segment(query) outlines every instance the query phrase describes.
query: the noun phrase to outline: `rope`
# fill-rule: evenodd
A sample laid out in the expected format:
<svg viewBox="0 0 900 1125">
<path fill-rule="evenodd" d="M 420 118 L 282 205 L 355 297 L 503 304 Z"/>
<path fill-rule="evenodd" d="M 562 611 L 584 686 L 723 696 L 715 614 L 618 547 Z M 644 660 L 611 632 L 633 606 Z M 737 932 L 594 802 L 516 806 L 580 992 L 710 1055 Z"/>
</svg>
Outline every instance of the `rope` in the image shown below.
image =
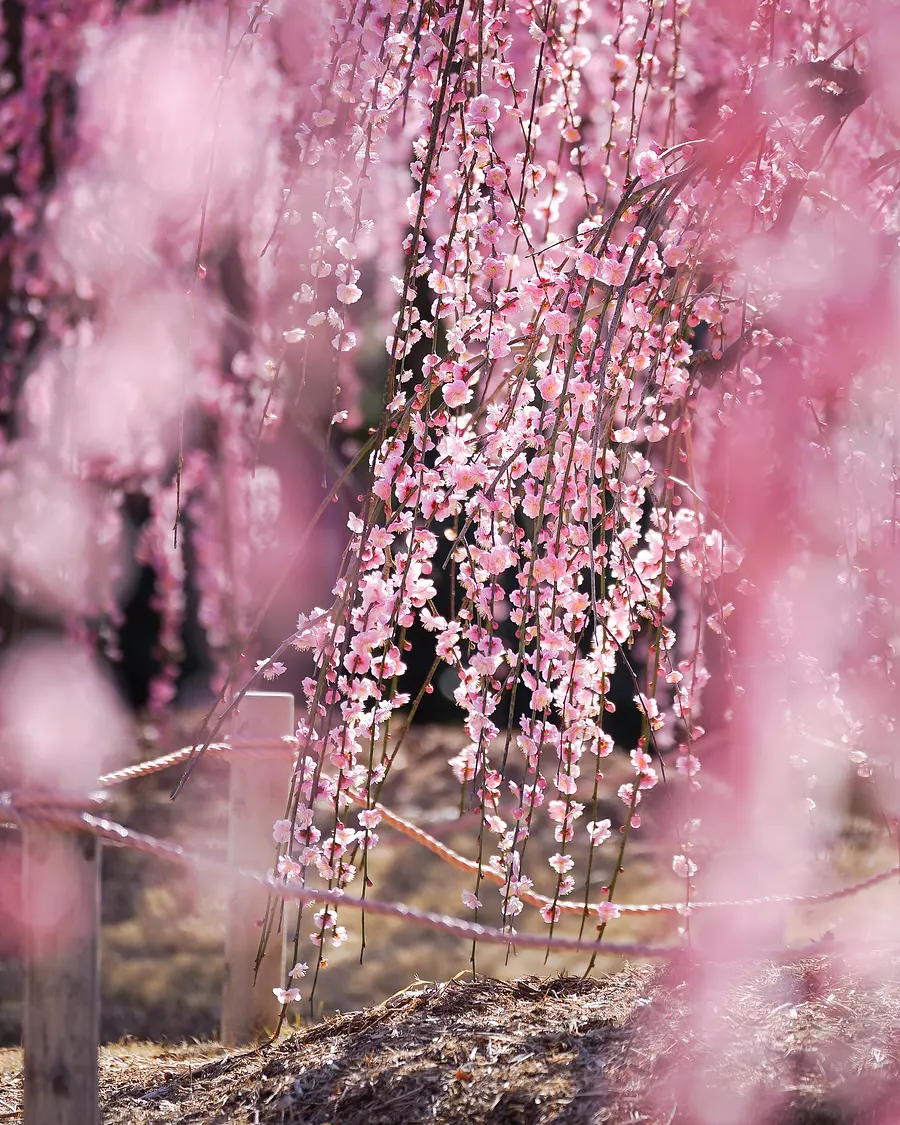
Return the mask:
<svg viewBox="0 0 900 1125">
<path fill-rule="evenodd" d="M 287 752 L 296 753 L 299 743 L 295 737 L 285 737 L 277 740 L 249 739 L 237 738 L 221 743 L 212 743 L 206 748 L 206 752 L 215 756 L 228 756 L 235 755 L 262 758 L 282 758 Z M 161 771 L 182 763 L 189 759 L 201 747 L 187 746 L 171 753 L 124 768 L 101 776 L 98 780 L 99 787 L 107 788 Z"/>
<path fill-rule="evenodd" d="M 105 789 L 127 781 L 150 775 L 179 764 L 186 760 L 194 752 L 194 747 L 185 747 L 163 756 L 136 764 L 101 776 L 98 780 L 98 784 Z M 213 744 L 208 747 L 208 753 L 219 754 L 224 751 L 224 744 Z"/>
<path fill-rule="evenodd" d="M 481 943 L 569 952 L 588 952 L 611 956 L 669 959 L 695 955 L 697 951 L 680 947 L 633 943 L 613 943 L 507 932 L 449 916 L 373 899 L 350 897 L 339 891 L 315 890 L 284 885 L 271 876 L 266 876 L 188 851 L 179 845 L 132 831 L 117 823 L 88 814 L 34 806 L 28 812 L 13 806 L 10 794 L 0 794 L 0 810 L 17 823 L 46 823 L 65 829 L 91 833 L 117 846 L 127 847 L 185 865 L 203 868 L 228 877 L 235 875 L 261 886 L 284 900 L 305 904 L 324 903 L 379 915 L 396 917 L 408 922 Z M 802 947 L 761 950 L 752 956 L 759 960 L 820 956 L 824 952 L 821 943 L 811 942 Z M 829 953 L 859 948 L 855 945 L 833 942 L 826 947 Z M 701 952 L 702 959 L 728 961 L 734 957 L 712 958 Z"/>
<path fill-rule="evenodd" d="M 35 807 L 25 811 L 12 806 L 11 802 L 0 802 L 3 817 L 22 824 L 35 823 L 48 824 L 69 831 L 88 832 L 116 846 L 125 847 L 181 864 L 208 870 L 227 877 L 237 876 L 261 886 L 284 900 L 304 904 L 323 903 L 367 912 L 374 915 L 397 917 L 409 922 L 482 943 L 576 952 L 597 952 L 598 948 L 605 954 L 632 957 L 670 957 L 681 952 L 677 947 L 632 943 L 605 943 L 600 948 L 595 941 L 544 937 L 539 935 L 515 934 L 448 916 L 374 899 L 350 897 L 339 891 L 317 890 L 287 886 L 272 877 L 230 866 L 222 861 L 191 852 L 179 845 L 135 832 L 119 824 L 84 813 Z"/>
<path fill-rule="evenodd" d="M 615 903 L 619 915 L 678 914 L 684 917 L 697 911 L 762 907 L 773 905 L 813 905 L 836 901 L 859 893 L 900 875 L 899 864 L 860 881 L 829 892 L 769 895 L 739 900 L 653 903 L 649 904 Z M 506 876 L 464 857 L 380 803 L 369 804 L 365 796 L 348 789 L 343 793 L 357 805 L 377 810 L 388 825 L 422 846 L 453 867 L 499 886 L 506 885 Z M 0 793 L 0 810 L 8 810 L 13 803 L 20 808 L 38 807 L 77 811 L 106 804 L 104 796 L 77 797 L 17 791 L 13 793 Z M 184 747 L 169 754 L 103 775 L 97 780 L 100 787 L 106 788 L 155 773 L 185 761 L 195 751 L 196 747 Z M 282 756 L 286 750 L 295 751 L 298 745 L 296 738 L 284 737 L 279 744 L 261 740 L 242 740 L 236 743 L 212 743 L 206 751 L 215 755 L 248 754 L 264 757 Z M 562 915 L 582 916 L 598 913 L 598 904 L 555 900 L 522 887 L 517 894 L 522 901 L 540 908 L 555 905 Z"/>
<path fill-rule="evenodd" d="M 835 901 L 859 893 L 900 874 L 899 864 L 866 879 L 830 892 L 773 895 L 730 901 L 669 902 L 646 904 L 615 903 L 620 915 L 678 914 L 683 916 L 696 911 L 761 907 L 772 905 L 812 905 Z M 361 807 L 376 809 L 388 825 L 419 844 L 453 867 L 502 887 L 507 881 L 505 876 L 462 856 L 423 830 L 379 803 L 369 804 L 365 796 L 349 789 L 344 794 Z M 227 742 L 210 744 L 206 752 L 219 756 L 235 754 L 264 757 L 281 756 L 287 751 L 296 752 L 299 746 L 297 738 L 285 737 L 276 742 L 256 739 L 234 739 Z M 155 773 L 183 762 L 196 752 L 197 747 L 188 746 L 166 755 L 104 775 L 98 779 L 99 786 L 105 788 Z M 563 915 L 583 916 L 597 911 L 597 904 L 574 903 L 560 899 L 556 901 L 522 887 L 517 896 L 524 902 L 540 907 L 555 905 Z"/>
<path fill-rule="evenodd" d="M 620 915 L 678 914 L 684 916 L 690 913 L 714 909 L 747 908 L 775 905 L 810 905 L 835 901 L 856 894 L 900 874 L 900 864 L 861 881 L 833 891 L 815 894 L 784 894 L 729 901 L 669 902 L 646 904 L 616 903 Z M 369 804 L 365 796 L 349 789 L 344 794 L 360 806 L 377 810 L 388 825 L 422 846 L 453 867 L 499 886 L 506 884 L 506 877 L 459 854 L 425 831 L 379 803 Z M 206 752 L 216 755 L 253 754 L 263 757 L 280 756 L 288 749 L 295 753 L 299 745 L 298 739 L 287 737 L 280 740 L 281 746 L 270 741 L 246 739 L 210 744 Z M 187 760 L 198 748 L 190 746 L 161 757 L 102 776 L 98 783 L 103 787 L 110 787 L 129 780 L 149 775 Z M 556 906 L 563 915 L 583 916 L 597 911 L 597 904 L 575 903 L 559 899 L 554 903 L 553 899 L 523 888 L 517 894 L 523 902 L 539 907 Z"/>
<path fill-rule="evenodd" d="M 670 902 L 650 904 L 615 903 L 620 914 L 651 914 L 674 913 L 685 915 L 694 911 L 718 908 L 736 908 L 783 904 L 805 905 L 833 901 L 856 894 L 890 878 L 900 875 L 900 864 L 866 879 L 831 892 L 802 894 L 785 894 L 730 901 Z M 416 826 L 379 803 L 368 805 L 365 796 L 346 789 L 345 794 L 360 806 L 377 809 L 385 822 L 456 868 L 500 886 L 507 884 L 506 876 L 464 857 Z M 597 904 L 572 903 L 559 899 L 555 904 L 562 913 L 582 916 L 586 913 L 597 913 Z M 541 907 L 554 904 L 554 900 L 522 887 L 516 894 L 524 902 Z"/>
<path fill-rule="evenodd" d="M 233 871 L 227 864 L 192 853 L 178 845 L 133 831 L 114 821 L 100 819 L 82 811 L 84 803 L 40 800 L 43 794 L 0 793 L 0 812 L 5 822 L 37 821 L 76 831 L 90 831 L 114 844 L 183 863 L 209 867 L 221 873 Z M 900 865 L 896 865 L 837 890 L 818 894 L 769 894 L 759 898 L 714 902 L 695 902 L 615 903 L 620 916 L 638 913 L 686 913 L 693 910 L 738 909 L 776 904 L 813 904 L 847 898 L 900 874 Z M 244 877 L 266 884 L 272 892 L 296 901 L 317 901 L 354 904 L 359 908 L 417 921 L 421 911 L 391 903 L 380 903 L 374 899 L 350 899 L 341 891 L 298 891 L 267 877 L 239 870 Z M 448 861 L 468 872 L 477 872 L 477 865 L 453 852 L 421 830 L 379 805 L 378 809 L 393 826 L 400 826 L 425 846 L 443 857 L 452 856 Z M 561 912 L 584 917 L 601 915 L 598 903 L 558 902 Z M 518 897 L 534 906 L 548 906 L 553 901 L 540 894 L 522 889 Z M 477 936 L 484 927 L 457 919 L 458 925 L 476 927 L 462 934 L 476 940 L 494 940 Z M 534 947 L 577 948 L 552 944 L 569 938 L 539 938 Z M 667 956 L 673 951 L 671 946 L 640 946 L 657 949 L 658 953 L 622 954 L 637 956 Z M 505 882 L 504 877 L 485 868 L 481 875 L 500 886 Z M 581 944 L 578 949 L 595 947 L 593 943 Z M 362 800 L 359 794 L 350 794 L 358 803 Z M 522 944 L 520 935 L 516 935 L 515 944 Z M 449 928 L 447 933 L 459 933 Z"/>
</svg>

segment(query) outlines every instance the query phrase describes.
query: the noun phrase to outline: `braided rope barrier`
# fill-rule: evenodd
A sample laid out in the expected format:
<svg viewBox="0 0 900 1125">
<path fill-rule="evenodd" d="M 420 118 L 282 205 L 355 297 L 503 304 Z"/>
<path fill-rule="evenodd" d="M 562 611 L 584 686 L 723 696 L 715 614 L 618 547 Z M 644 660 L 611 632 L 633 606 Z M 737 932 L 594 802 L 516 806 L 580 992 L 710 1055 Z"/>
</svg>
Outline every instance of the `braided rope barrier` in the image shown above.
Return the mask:
<svg viewBox="0 0 900 1125">
<path fill-rule="evenodd" d="M 579 939 L 547 938 L 536 935 L 510 934 L 498 929 L 444 915 L 370 898 L 356 898 L 337 891 L 319 890 L 288 886 L 270 877 L 238 867 L 237 873 L 246 880 L 263 886 L 282 899 L 303 904 L 320 903 L 364 911 L 374 915 L 395 917 L 460 937 L 486 943 L 575 952 L 597 952 L 597 941 Z M 125 847 L 187 866 L 195 867 L 219 874 L 231 874 L 233 870 L 227 863 L 189 851 L 180 845 L 131 830 L 115 822 L 78 811 L 33 805 L 22 811 L 10 801 L 10 794 L 0 794 L 0 818 L 21 824 L 39 823 L 69 831 L 88 832 L 116 846 Z M 602 950 L 612 955 L 640 957 L 669 957 L 679 953 L 678 947 L 631 943 L 604 943 Z"/>
<path fill-rule="evenodd" d="M 799 894 L 781 894 L 734 900 L 685 902 L 666 902 L 645 904 L 615 903 L 619 915 L 675 914 L 685 916 L 699 911 L 752 908 L 774 905 L 813 905 L 836 901 L 858 894 L 900 874 L 900 863 L 852 884 L 827 892 Z M 499 886 L 506 884 L 506 876 L 465 857 L 381 803 L 369 803 L 365 795 L 348 789 L 343 793 L 357 805 L 378 811 L 385 823 L 432 853 L 450 866 Z M 187 746 L 175 751 L 101 776 L 97 785 L 105 789 L 168 769 L 189 759 L 198 749 L 194 746 Z M 236 739 L 208 745 L 206 752 L 215 756 L 240 755 L 274 757 L 298 752 L 299 740 L 285 737 L 273 744 L 272 740 Z M 582 917 L 598 913 L 598 903 L 576 903 L 547 897 L 522 887 L 517 894 L 523 902 L 539 907 L 556 906 L 561 914 Z M 72 808 L 71 799 L 17 791 L 14 802 L 20 807 L 27 805 Z M 81 807 L 99 806 L 105 802 L 100 794 L 81 802 Z"/>
<path fill-rule="evenodd" d="M 0 792 L 0 822 L 38 822 L 72 831 L 87 831 L 115 845 L 225 874 L 233 869 L 221 860 L 191 852 L 167 840 L 161 840 L 84 811 L 84 800 L 66 802 L 64 798 L 42 799 L 43 795 Z M 287 901 L 324 902 L 408 920 L 482 942 L 558 949 L 571 952 L 596 951 L 596 943 L 575 939 L 516 934 L 513 938 L 502 931 L 453 917 L 368 898 L 354 899 L 344 892 L 293 888 L 270 876 L 238 869 L 244 878 L 267 886 L 270 892 Z M 848 898 L 900 874 L 900 863 L 850 885 L 818 894 L 771 894 L 761 898 L 711 902 L 614 903 L 621 916 L 636 913 L 690 913 L 696 910 L 735 909 L 790 904 L 802 906 Z M 449 852 L 454 858 L 453 865 L 468 871 L 477 871 L 477 865 L 455 853 L 393 813 L 387 813 L 386 822 L 402 824 L 416 840 L 443 857 Z M 669 956 L 679 952 L 676 946 L 604 943 L 604 951 L 625 956 Z M 565 913 L 586 917 L 598 917 L 598 903 L 556 903 Z M 522 891 L 519 898 L 538 907 L 553 901 L 531 891 Z M 502 885 L 504 877 L 486 869 L 480 875 Z"/>
<path fill-rule="evenodd" d="M 304 904 L 323 903 L 402 920 L 480 943 L 569 952 L 587 952 L 613 956 L 669 959 L 697 955 L 698 950 L 681 946 L 610 942 L 515 933 L 446 915 L 374 899 L 349 896 L 340 891 L 319 890 L 289 886 L 269 876 L 237 867 L 239 877 L 263 887 L 283 900 Z M 10 793 L 0 793 L 0 819 L 20 824 L 40 823 L 70 831 L 90 833 L 115 846 L 125 847 L 187 866 L 208 870 L 217 874 L 232 874 L 234 869 L 222 861 L 189 851 L 180 845 L 131 830 L 115 822 L 73 809 L 33 804 L 22 810 L 15 804 Z M 820 956 L 827 949 L 819 942 L 812 941 L 802 946 L 761 950 L 752 955 L 754 960 L 772 960 Z M 830 942 L 826 952 L 858 951 L 859 943 Z M 703 960 L 731 961 L 734 957 L 716 957 L 700 951 Z"/>
<path fill-rule="evenodd" d="M 281 757 L 288 753 L 296 753 L 300 742 L 295 738 L 283 738 L 279 741 L 233 738 L 227 742 L 212 743 L 207 746 L 205 752 L 214 756 L 224 756 L 238 753 L 244 756 L 264 758 Z M 98 785 L 102 788 L 110 788 L 128 781 L 148 776 L 180 764 L 191 758 L 200 748 L 195 746 L 187 746 L 165 755 L 129 766 L 103 775 L 98 778 Z"/>
<path fill-rule="evenodd" d="M 674 913 L 682 915 L 692 912 L 719 908 L 728 909 L 782 904 L 809 905 L 837 900 L 854 895 L 900 874 L 900 865 L 896 865 L 858 882 L 830 892 L 799 894 L 782 894 L 727 901 L 668 902 L 649 904 L 615 903 L 620 914 L 651 914 Z M 508 882 L 505 876 L 460 855 L 424 831 L 378 803 L 367 805 L 364 795 L 347 790 L 347 795 L 360 805 L 375 809 L 382 814 L 384 822 L 420 844 L 452 866 L 500 886 Z M 572 903 L 553 899 L 522 888 L 516 894 L 523 901 L 535 906 L 556 905 L 563 914 L 580 915 L 597 911 L 597 904 Z"/>
</svg>

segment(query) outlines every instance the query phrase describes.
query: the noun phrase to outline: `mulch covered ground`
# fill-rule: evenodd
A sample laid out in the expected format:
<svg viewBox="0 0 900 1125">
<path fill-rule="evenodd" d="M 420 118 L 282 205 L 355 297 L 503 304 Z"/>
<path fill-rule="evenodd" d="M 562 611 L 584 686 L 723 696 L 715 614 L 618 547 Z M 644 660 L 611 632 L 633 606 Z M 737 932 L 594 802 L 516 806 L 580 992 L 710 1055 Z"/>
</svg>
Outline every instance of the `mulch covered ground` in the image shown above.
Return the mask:
<svg viewBox="0 0 900 1125">
<path fill-rule="evenodd" d="M 729 982 L 706 1001 L 689 964 L 632 968 L 599 980 L 573 977 L 508 981 L 458 979 L 442 984 L 421 984 L 369 1009 L 312 1026 L 259 1051 L 229 1054 L 209 1043 L 172 1049 L 125 1043 L 104 1049 L 102 1061 L 103 1120 L 110 1125 L 223 1125 L 230 1122 L 269 1125 L 399 1125 L 434 1122 L 450 1125 L 542 1125 L 546 1123 L 679 1125 L 888 1125 L 900 1120 L 900 991 L 896 983 L 900 960 L 882 959 L 875 976 L 825 956 L 792 964 L 718 968 Z M 19 1121 L 21 1082 L 19 1052 L 0 1052 L 0 1121 Z"/>
</svg>

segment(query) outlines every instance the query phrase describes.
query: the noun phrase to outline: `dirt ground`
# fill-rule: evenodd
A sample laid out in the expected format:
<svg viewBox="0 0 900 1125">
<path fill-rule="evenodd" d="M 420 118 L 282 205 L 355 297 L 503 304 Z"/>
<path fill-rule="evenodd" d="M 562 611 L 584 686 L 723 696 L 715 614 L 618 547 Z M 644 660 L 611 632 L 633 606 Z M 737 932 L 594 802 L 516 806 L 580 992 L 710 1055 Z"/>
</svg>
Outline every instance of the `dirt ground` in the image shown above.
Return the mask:
<svg viewBox="0 0 900 1125">
<path fill-rule="evenodd" d="M 621 1125 L 725 1125 L 728 1121 L 764 1125 L 890 1125 L 900 1119 L 900 998 L 895 960 L 881 962 L 877 979 L 825 956 L 781 965 L 729 968 L 727 988 L 707 1004 L 689 963 L 672 963 L 665 969 L 634 967 L 601 979 L 458 980 L 413 988 L 365 1011 L 332 1019 L 288 1036 L 262 1051 L 226 1053 L 211 1043 L 169 1048 L 120 1043 L 102 1050 L 102 1117 L 106 1125 L 390 1125 L 438 1122 L 448 1125 Z M 0 1052 L 0 1121 L 18 1122 L 22 1092 L 19 1051 Z"/>
</svg>

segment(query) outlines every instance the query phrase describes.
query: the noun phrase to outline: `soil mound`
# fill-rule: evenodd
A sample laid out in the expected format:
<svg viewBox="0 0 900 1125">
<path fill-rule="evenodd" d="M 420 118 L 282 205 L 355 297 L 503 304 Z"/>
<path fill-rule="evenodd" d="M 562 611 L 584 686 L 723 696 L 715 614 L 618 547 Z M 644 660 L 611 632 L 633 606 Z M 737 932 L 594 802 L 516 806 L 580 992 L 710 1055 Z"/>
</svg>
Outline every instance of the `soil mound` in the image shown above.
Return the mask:
<svg viewBox="0 0 900 1125">
<path fill-rule="evenodd" d="M 134 1043 L 105 1048 L 102 1060 L 103 1120 L 110 1125 L 244 1125 L 414 1125 L 437 1122 L 447 1125 L 610 1125 L 626 1122 L 667 1125 L 736 1121 L 775 1125 L 885 1125 L 900 1119 L 900 1006 L 896 959 L 881 959 L 877 978 L 830 956 L 786 964 L 727 968 L 728 989 L 704 1000 L 695 965 L 675 961 L 664 969 L 636 966 L 599 980 L 565 977 L 508 981 L 456 979 L 440 984 L 422 982 L 372 1008 L 302 1029 L 261 1050 L 230 1054 L 210 1043 L 166 1049 Z M 18 1052 L 6 1052 L 7 1073 L 0 1102 L 3 1120 L 17 1121 L 21 1095 Z"/>
</svg>

